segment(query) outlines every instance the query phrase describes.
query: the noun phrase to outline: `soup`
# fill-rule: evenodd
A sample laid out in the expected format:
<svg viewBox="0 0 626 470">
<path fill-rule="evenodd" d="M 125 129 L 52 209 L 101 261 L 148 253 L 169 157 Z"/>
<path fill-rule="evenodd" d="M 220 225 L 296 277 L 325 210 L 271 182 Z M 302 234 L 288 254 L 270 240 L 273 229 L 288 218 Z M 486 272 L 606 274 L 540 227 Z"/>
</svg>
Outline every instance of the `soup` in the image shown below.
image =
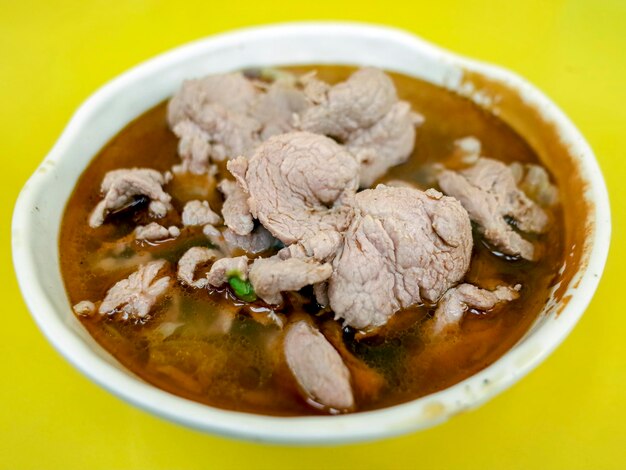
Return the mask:
<svg viewBox="0 0 626 470">
<path fill-rule="evenodd" d="M 214 106 L 210 80 L 182 88 L 172 102 L 161 103 L 131 122 L 99 152 L 79 180 L 65 210 L 60 237 L 61 266 L 66 288 L 78 318 L 100 345 L 131 371 L 155 386 L 179 396 L 224 409 L 282 416 L 346 413 L 377 409 L 402 403 L 451 386 L 491 364 L 522 337 L 545 304 L 564 258 L 563 220 L 556 189 L 529 145 L 501 120 L 464 98 L 415 78 L 363 69 L 360 83 L 355 69 L 341 66 L 311 66 L 268 71 L 247 71 L 220 93 L 237 95 L 230 108 Z M 255 112 L 241 111 L 247 88 L 239 89 L 241 79 L 254 85 Z M 290 115 L 282 120 L 272 106 Z M 275 92 L 281 99 L 261 101 Z M 108 173 L 123 168 L 131 173 Z"/>
</svg>

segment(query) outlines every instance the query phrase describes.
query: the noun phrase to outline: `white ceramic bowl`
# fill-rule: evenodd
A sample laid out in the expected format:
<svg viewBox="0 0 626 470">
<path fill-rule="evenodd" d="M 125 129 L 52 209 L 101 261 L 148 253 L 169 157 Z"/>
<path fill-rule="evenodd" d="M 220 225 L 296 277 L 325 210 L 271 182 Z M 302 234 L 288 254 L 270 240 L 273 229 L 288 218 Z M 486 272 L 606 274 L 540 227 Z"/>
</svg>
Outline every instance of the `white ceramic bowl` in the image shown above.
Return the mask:
<svg viewBox="0 0 626 470">
<path fill-rule="evenodd" d="M 335 443 L 373 439 L 430 427 L 461 411 L 474 408 L 516 382 L 538 364 L 566 337 L 588 305 L 601 275 L 609 247 L 610 215 L 606 187 L 593 153 L 573 124 L 545 95 L 519 77 L 503 69 L 465 59 L 431 45 L 410 34 L 383 27 L 345 23 L 300 23 L 253 28 L 215 36 L 186 45 L 139 65 L 102 87 L 80 107 L 47 157 L 25 185 L 15 207 L 12 231 L 14 263 L 22 293 L 39 327 L 61 354 L 92 380 L 127 401 L 164 418 L 205 431 L 247 439 L 287 443 Z M 408 403 L 376 411 L 340 416 L 279 418 L 227 411 L 210 407 L 169 394 L 145 382 L 129 372 L 96 343 L 73 315 L 59 269 L 58 236 L 64 207 L 79 176 L 96 153 L 131 120 L 172 94 L 185 78 L 255 66 L 306 64 L 372 65 L 414 76 L 456 91 L 493 110 L 526 138 L 553 171 L 560 165 L 550 161 L 550 148 L 545 133 L 534 132 L 547 122 L 569 150 L 570 162 L 581 177 L 586 190 L 579 196 L 588 206 L 587 214 L 577 214 L 575 223 L 586 226 L 575 274 L 569 282 L 555 286 L 555 294 L 526 336 L 493 365 L 452 387 Z M 507 107 L 515 100 L 516 108 Z"/>
</svg>

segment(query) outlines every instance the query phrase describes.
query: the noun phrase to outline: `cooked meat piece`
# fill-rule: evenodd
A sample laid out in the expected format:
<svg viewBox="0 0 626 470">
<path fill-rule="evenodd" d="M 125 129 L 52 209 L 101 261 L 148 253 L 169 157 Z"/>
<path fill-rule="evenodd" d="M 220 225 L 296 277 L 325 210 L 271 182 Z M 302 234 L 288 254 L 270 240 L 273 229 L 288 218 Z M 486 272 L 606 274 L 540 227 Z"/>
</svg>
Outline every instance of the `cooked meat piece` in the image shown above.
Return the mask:
<svg viewBox="0 0 626 470">
<path fill-rule="evenodd" d="M 224 179 L 219 183 L 218 188 L 225 198 L 222 210 L 222 216 L 224 219 L 224 224 L 233 231 L 236 235 L 246 235 L 251 233 L 254 227 L 254 223 L 247 200 L 248 196 L 237 182 Z"/>
<path fill-rule="evenodd" d="M 243 154 L 254 147 L 259 141 L 260 123 L 255 119 L 246 115 L 259 92 L 254 85 L 239 73 L 231 74 L 209 76 L 199 80 L 186 81 L 169 103 L 168 116 L 170 126 L 181 140 L 179 149 L 183 162 L 181 170 L 187 169 L 197 173 L 207 166 L 209 157 L 216 162 Z"/>
<path fill-rule="evenodd" d="M 155 217 L 164 217 L 171 206 L 171 196 L 164 191 L 162 187 L 170 181 L 172 175 L 168 172 L 162 174 L 155 170 L 134 168 L 136 169 L 122 169 L 110 171 L 105 175 L 101 185 L 101 191 L 104 195 L 103 200 L 98 203 L 89 218 L 89 225 L 93 228 L 101 226 L 107 214 L 121 209 L 132 203 L 137 196 L 144 196 L 150 198 L 149 211 Z"/>
<path fill-rule="evenodd" d="M 210 160 L 219 161 L 248 153 L 261 141 L 271 136 L 292 130 L 291 122 L 294 114 L 302 111 L 310 105 L 303 92 L 295 87 L 291 81 L 279 79 L 267 87 L 265 92 L 261 92 L 261 83 L 249 80 L 241 73 L 214 75 L 197 80 L 186 81 L 169 103 L 168 116 L 170 126 L 180 139 L 179 150 L 183 163 L 177 167 L 177 171 L 189 171 L 199 173 L 205 172 Z"/>
<path fill-rule="evenodd" d="M 235 113 L 246 114 L 258 96 L 259 90 L 240 72 L 211 75 L 198 79 L 186 80 L 168 104 L 168 120 L 172 128 L 179 122 L 186 119 L 190 119 L 195 122 L 201 122 L 206 108 L 212 105 L 218 105 Z"/>
<path fill-rule="evenodd" d="M 390 167 L 406 162 L 413 151 L 416 136 L 415 127 L 423 123 L 423 117 L 411 111 L 411 105 L 407 102 L 402 101 L 394 104 L 388 113 L 377 122 L 369 128 L 362 128 L 355 131 L 349 136 L 345 143 L 348 150 L 356 156 L 360 163 L 360 187 L 370 187 L 379 178 L 385 174 Z"/>
<path fill-rule="evenodd" d="M 326 340 L 324 336 L 307 322 L 302 320 L 295 323 L 289 327 L 285 336 L 284 347 L 285 357 L 289 368 L 306 398 L 309 398 L 322 405 L 340 411 L 346 411 L 354 408 L 354 399 L 352 390 L 350 373 L 336 349 Z"/>
<path fill-rule="evenodd" d="M 210 167 L 210 157 L 212 148 L 210 142 L 211 136 L 191 120 L 186 119 L 177 123 L 172 130 L 176 136 L 180 139 L 178 145 L 178 152 L 182 162 L 180 165 L 176 165 L 171 169 L 176 173 L 184 173 L 203 174 L 208 172 Z"/>
<path fill-rule="evenodd" d="M 159 272 L 167 264 L 165 260 L 157 260 L 141 266 L 126 279 L 120 281 L 110 288 L 99 308 L 98 313 L 110 315 L 121 313 L 123 320 L 129 319 L 139 320 L 146 319 L 156 300 L 170 287 L 170 276 L 165 276 L 155 280 Z"/>
<path fill-rule="evenodd" d="M 256 294 L 268 304 L 280 304 L 282 300 L 281 291 L 296 291 L 308 285 L 324 281 L 332 275 L 332 267 L 329 263 L 321 264 L 312 260 L 306 260 L 293 258 L 284 260 L 276 256 L 268 258 L 257 258 L 252 265 L 249 272 L 249 278 Z"/>
<path fill-rule="evenodd" d="M 499 286 L 493 291 L 482 289 L 470 284 L 465 283 L 452 288 L 445 293 L 439 302 L 430 329 L 432 335 L 438 335 L 458 326 L 465 312 L 471 308 L 483 311 L 487 311 L 493 308 L 500 303 L 514 300 L 518 298 L 521 287 L 519 284 L 514 287 L 504 286 Z"/>
<path fill-rule="evenodd" d="M 145 226 L 138 226 L 135 230 L 135 236 L 137 240 L 156 241 L 177 238 L 180 234 L 180 229 L 174 225 L 167 228 L 155 222 L 153 222 Z"/>
<path fill-rule="evenodd" d="M 384 325 L 396 311 L 423 302 L 436 302 L 444 292 L 463 278 L 469 266 L 472 248 L 471 224 L 467 213 L 456 199 L 446 197 L 432 189 L 425 192 L 410 188 L 388 187 L 380 184 L 376 189 L 362 191 L 353 199 L 354 217 L 344 236 L 343 246 L 333 262 L 333 274 L 329 281 L 329 293 L 330 305 L 338 318 L 343 318 L 347 324 L 362 331 Z"/>
<path fill-rule="evenodd" d="M 472 166 L 458 172 L 443 170 L 438 177 L 439 185 L 445 193 L 459 200 L 488 242 L 505 254 L 533 260 L 535 256 L 533 245 L 514 230 L 506 221 L 507 216 L 515 220 L 517 228 L 524 232 L 541 233 L 547 229 L 548 219 L 546 213 L 532 201 L 517 187 L 511 169 L 501 162 L 486 158 L 481 158 Z"/>
<path fill-rule="evenodd" d="M 253 105 L 250 112 L 251 115 L 264 126 L 260 134 L 261 140 L 265 140 L 272 136 L 288 132 L 294 130 L 292 123 L 295 114 L 302 112 L 310 105 L 303 91 L 297 89 L 291 81 L 278 79 L 271 84 L 267 89 L 265 93 L 261 94 Z"/>
<path fill-rule="evenodd" d="M 363 68 L 351 75 L 348 80 L 331 87 L 313 77 L 302 77 L 305 84 L 305 93 L 314 104 L 295 118 L 295 125 L 300 129 L 330 136 L 339 139 L 361 164 L 360 175 L 360 187 L 369 187 L 392 166 L 405 162 L 413 151 L 415 140 L 415 126 L 423 123 L 423 117 L 411 111 L 409 102 L 398 101 L 395 87 L 391 79 L 383 71 L 372 68 Z"/>
<path fill-rule="evenodd" d="M 240 249 L 251 254 L 258 254 L 268 250 L 280 243 L 270 232 L 261 225 L 260 225 L 247 235 L 238 235 L 228 228 L 221 233 L 226 243 L 229 247 L 229 251 Z"/>
<path fill-rule="evenodd" d="M 199 265 L 207 263 L 221 257 L 220 253 L 215 250 L 204 247 L 200 247 L 196 246 L 191 248 L 185 252 L 178 262 L 178 270 L 177 275 L 180 281 L 187 285 L 197 288 L 203 288 L 207 286 L 208 282 L 206 277 L 195 280 L 195 271 Z"/>
<path fill-rule="evenodd" d="M 303 112 L 297 121 L 298 127 L 303 130 L 334 137 L 344 141 L 352 132 L 372 126 L 380 120 L 390 111 L 397 99 L 396 91 L 392 80 L 381 70 L 373 68 L 362 68 L 351 75 L 346 81 L 330 87 L 323 94 L 321 85 L 314 85 L 304 89 L 310 93 L 309 97 L 316 104 Z"/>
<path fill-rule="evenodd" d="M 282 249 L 278 254 L 281 259 L 298 258 L 310 258 L 322 262 L 332 261 L 342 243 L 342 236 L 339 232 L 332 230 L 324 230 L 311 237 L 293 244 Z"/>
<path fill-rule="evenodd" d="M 214 225 L 221 222 L 221 217 L 211 210 L 208 201 L 193 200 L 186 203 L 183 210 L 182 217 L 183 226 L 195 226 Z"/>
<path fill-rule="evenodd" d="M 245 255 L 240 257 L 230 258 L 222 258 L 217 260 L 212 266 L 207 277 L 209 285 L 216 287 L 220 287 L 228 282 L 230 277 L 235 276 L 245 281 L 248 277 L 248 259 Z"/>
<path fill-rule="evenodd" d="M 228 162 L 228 168 L 249 195 L 248 203 L 252 214 L 277 238 L 287 244 L 312 236 L 321 230 L 342 230 L 348 225 L 349 209 L 344 205 L 345 201 L 355 194 L 358 184 L 358 165 L 355 158 L 334 141 L 326 137 L 306 132 L 294 132 L 273 137 L 257 147 L 249 161 L 242 157 Z"/>
<path fill-rule="evenodd" d="M 519 188 L 523 190 L 527 196 L 542 207 L 549 207 L 558 203 L 559 196 L 557 187 L 551 183 L 549 175 L 545 168 L 539 165 L 533 164 L 522 164 L 517 161 L 509 165 Z"/>
<path fill-rule="evenodd" d="M 339 249 L 343 241 L 342 236 L 339 232 L 332 230 L 327 230 L 320 232 L 312 237 L 293 244 L 280 250 L 277 254 L 278 258 L 285 259 L 295 258 L 302 259 L 310 259 L 321 262 L 331 262 Z M 325 282 L 313 284 L 313 290 L 317 303 L 321 306 L 325 307 L 329 305 L 328 292 L 328 283 Z"/>
<path fill-rule="evenodd" d="M 96 312 L 96 307 L 93 302 L 84 300 L 79 302 L 73 306 L 73 311 L 78 315 L 85 316 L 89 316 Z"/>
<path fill-rule="evenodd" d="M 327 94 L 331 87 L 329 84 L 317 78 L 317 71 L 311 71 L 299 77 L 299 80 L 303 87 L 305 95 L 311 103 L 319 104 L 327 100 Z"/>
</svg>

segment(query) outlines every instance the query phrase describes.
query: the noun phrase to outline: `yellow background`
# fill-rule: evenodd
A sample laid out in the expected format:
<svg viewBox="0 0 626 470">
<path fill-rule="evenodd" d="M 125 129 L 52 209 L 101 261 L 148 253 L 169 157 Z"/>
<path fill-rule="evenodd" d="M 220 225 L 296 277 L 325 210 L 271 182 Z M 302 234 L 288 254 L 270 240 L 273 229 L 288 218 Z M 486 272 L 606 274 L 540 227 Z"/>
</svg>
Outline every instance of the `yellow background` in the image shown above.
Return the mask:
<svg viewBox="0 0 626 470">
<path fill-rule="evenodd" d="M 626 469 L 626 356 L 624 294 L 626 198 L 626 2 L 618 0 L 505 2 L 454 0 L 369 3 L 365 1 L 280 2 L 272 0 L 191 0 L 175 2 L 145 0 L 37 1 L 0 0 L 0 144 L 2 167 L 0 198 L 0 290 L 2 302 L 0 333 L 0 469 L 29 469 L 318 468 L 465 468 Z M 403 27 L 446 48 L 511 68 L 534 82 L 558 103 L 586 135 L 598 157 L 609 186 L 613 215 L 613 242 L 606 272 L 591 306 L 571 336 L 545 363 L 514 387 L 481 408 L 428 431 L 375 443 L 316 449 L 257 445 L 209 436 L 165 422 L 125 404 L 88 381 L 60 357 L 44 339 L 29 316 L 17 288 L 10 259 L 10 217 L 19 189 L 53 144 L 77 106 L 99 86 L 136 63 L 184 42 L 236 27 L 279 21 L 326 18 L 376 22 Z"/>
</svg>

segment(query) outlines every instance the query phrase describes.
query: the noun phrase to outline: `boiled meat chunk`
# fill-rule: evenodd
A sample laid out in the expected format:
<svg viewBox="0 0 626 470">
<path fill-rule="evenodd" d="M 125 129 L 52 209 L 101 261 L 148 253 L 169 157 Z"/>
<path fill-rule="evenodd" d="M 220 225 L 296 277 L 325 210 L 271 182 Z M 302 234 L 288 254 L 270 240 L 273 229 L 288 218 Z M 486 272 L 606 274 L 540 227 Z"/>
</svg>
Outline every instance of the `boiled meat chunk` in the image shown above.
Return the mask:
<svg viewBox="0 0 626 470">
<path fill-rule="evenodd" d="M 102 225 L 107 215 L 130 205 L 139 196 L 144 196 L 150 199 L 149 210 L 151 215 L 155 217 L 164 217 L 171 207 L 171 196 L 163 190 L 163 186 L 171 180 L 171 173 L 163 174 L 155 170 L 134 168 L 135 169 L 122 169 L 110 171 L 105 175 L 101 185 L 101 191 L 104 195 L 103 199 L 97 204 L 90 216 L 89 221 L 90 227 L 96 228 Z"/>
<path fill-rule="evenodd" d="M 331 87 L 313 77 L 306 80 L 305 92 L 314 105 L 296 117 L 296 126 L 303 130 L 330 136 L 339 140 L 360 161 L 360 187 L 368 187 L 392 166 L 405 162 L 412 153 L 415 142 L 415 126 L 423 123 L 423 117 L 412 111 L 409 102 L 399 101 L 392 79 L 379 69 L 371 68 L 362 68 L 351 75 L 346 81 Z"/>
<path fill-rule="evenodd" d="M 168 111 L 168 119 L 170 126 L 179 138 L 179 153 L 183 162 L 177 171 L 188 171 L 201 174 L 208 168 L 210 160 L 219 161 L 242 154 L 254 147 L 259 141 L 260 123 L 248 115 L 250 108 L 259 95 L 259 90 L 241 72 L 208 76 L 201 79 L 185 81 L 180 89 L 169 102 Z"/>
<path fill-rule="evenodd" d="M 268 304 L 280 304 L 282 300 L 281 291 L 296 291 L 306 286 L 318 283 L 326 280 L 332 275 L 332 266 L 327 263 L 322 264 L 313 260 L 309 260 L 293 258 L 284 260 L 277 256 L 267 258 L 259 258 L 254 261 L 249 272 L 249 278 L 256 294 Z"/>
<path fill-rule="evenodd" d="M 283 259 L 296 258 L 308 258 L 322 262 L 331 261 L 337 252 L 342 243 L 343 239 L 342 235 L 338 232 L 333 230 L 324 230 L 311 237 L 288 246 L 279 251 L 278 256 Z"/>
<path fill-rule="evenodd" d="M 356 156 L 360 163 L 360 187 L 370 187 L 379 178 L 385 174 L 390 167 L 406 162 L 414 149 L 416 134 L 415 127 L 422 124 L 423 118 L 412 111 L 408 102 L 397 102 L 382 119 L 369 128 L 356 130 L 346 142 L 347 149 Z"/>
<path fill-rule="evenodd" d="M 343 245 L 333 262 L 333 273 L 329 281 L 329 302 L 337 317 L 344 319 L 345 323 L 357 329 L 366 330 L 384 325 L 397 310 L 424 302 L 436 302 L 443 293 L 463 278 L 469 266 L 472 248 L 471 224 L 467 213 L 456 199 L 446 197 L 432 189 L 425 192 L 414 189 L 379 185 L 376 189 L 363 191 L 357 194 L 353 203 L 354 216 L 349 228 L 345 231 Z"/>
<path fill-rule="evenodd" d="M 518 298 L 521 285 L 517 285 L 514 287 L 505 286 L 501 285 L 492 291 L 482 289 L 470 284 L 465 283 L 457 286 L 447 291 L 441 299 L 436 310 L 431 327 L 431 334 L 438 335 L 455 328 L 458 326 L 465 312 L 470 308 L 486 311 L 492 309 L 498 304 L 514 300 Z"/>
<path fill-rule="evenodd" d="M 277 239 L 273 237 L 271 233 L 261 225 L 259 225 L 250 233 L 246 235 L 239 235 L 227 228 L 222 233 L 223 238 L 229 249 L 229 251 L 233 251 L 239 249 L 251 254 L 258 254 L 268 250 L 280 243 Z"/>
<path fill-rule="evenodd" d="M 218 287 L 228 283 L 230 276 L 235 276 L 242 280 L 246 280 L 248 277 L 248 259 L 245 255 L 240 257 L 230 258 L 222 258 L 216 261 L 212 266 L 207 276 L 209 286 Z"/>
<path fill-rule="evenodd" d="M 203 288 L 207 286 L 208 282 L 207 277 L 195 279 L 195 273 L 198 267 L 199 266 L 214 260 L 221 256 L 217 250 L 197 246 L 191 248 L 185 252 L 178 262 L 178 269 L 177 276 L 182 283 L 196 288 Z"/>
<path fill-rule="evenodd" d="M 135 230 L 135 236 L 137 240 L 144 241 L 159 241 L 177 238 L 180 234 L 180 229 L 175 226 L 165 227 L 155 222 L 153 222 L 145 226 L 138 226 Z"/>
<path fill-rule="evenodd" d="M 158 274 L 167 264 L 165 260 L 157 260 L 141 266 L 126 279 L 120 281 L 110 288 L 98 310 L 100 314 L 113 315 L 120 312 L 123 319 L 141 320 L 147 318 L 150 311 L 158 298 L 164 294 L 170 286 L 170 276 L 165 276 L 155 280 Z"/>
<path fill-rule="evenodd" d="M 233 181 L 229 180 L 223 180 L 219 183 L 218 188 L 225 198 L 222 209 L 222 216 L 224 219 L 224 224 L 237 235 L 247 235 L 251 233 L 254 227 L 254 222 L 247 201 L 248 197 L 240 185 Z"/>
<path fill-rule="evenodd" d="M 306 398 L 309 398 L 326 407 L 340 411 L 348 411 L 354 407 L 354 398 L 352 390 L 350 373 L 338 352 L 319 331 L 305 321 L 298 321 L 290 326 L 285 336 L 284 347 L 284 353 L 289 368 Z"/>
<path fill-rule="evenodd" d="M 294 129 L 292 122 L 295 115 L 302 112 L 310 106 L 305 94 L 299 89 L 294 86 L 290 81 L 282 79 L 278 79 L 268 86 L 266 91 L 257 98 L 250 111 L 251 116 L 262 124 L 262 129 L 260 133 L 261 140 L 265 140 L 274 135 L 290 132 Z"/>
<path fill-rule="evenodd" d="M 216 225 L 222 220 L 210 207 L 208 201 L 193 200 L 186 203 L 183 210 L 182 217 L 183 226 L 193 226 Z"/>
<path fill-rule="evenodd" d="M 325 93 L 321 93 L 319 86 L 315 87 L 316 92 L 309 94 L 309 98 L 316 104 L 304 111 L 298 119 L 299 126 L 302 130 L 334 137 L 343 141 L 347 140 L 351 133 L 360 129 L 369 127 L 375 124 L 387 114 L 397 100 L 396 90 L 392 81 L 385 73 L 378 69 L 372 68 L 362 68 L 351 75 L 346 81 L 327 88 Z"/>
<path fill-rule="evenodd" d="M 444 193 L 457 199 L 468 212 L 472 221 L 476 223 L 485 239 L 504 254 L 521 257 L 530 260 L 535 260 L 535 252 L 533 244 L 525 239 L 508 224 L 505 216 L 514 219 L 517 228 L 523 232 L 542 233 L 548 228 L 548 218 L 546 213 L 521 190 L 517 186 L 511 168 L 501 162 L 492 159 L 481 157 L 471 166 L 457 172 L 445 170 L 438 175 L 439 185 Z"/>
<path fill-rule="evenodd" d="M 250 160 L 240 157 L 228 163 L 228 168 L 249 196 L 248 203 L 251 213 L 277 238 L 287 244 L 313 236 L 321 230 L 344 230 L 349 222 L 349 210 L 345 204 L 355 193 L 358 185 L 358 164 L 354 157 L 334 141 L 326 137 L 306 132 L 294 132 L 273 137 L 257 147 Z"/>
</svg>

